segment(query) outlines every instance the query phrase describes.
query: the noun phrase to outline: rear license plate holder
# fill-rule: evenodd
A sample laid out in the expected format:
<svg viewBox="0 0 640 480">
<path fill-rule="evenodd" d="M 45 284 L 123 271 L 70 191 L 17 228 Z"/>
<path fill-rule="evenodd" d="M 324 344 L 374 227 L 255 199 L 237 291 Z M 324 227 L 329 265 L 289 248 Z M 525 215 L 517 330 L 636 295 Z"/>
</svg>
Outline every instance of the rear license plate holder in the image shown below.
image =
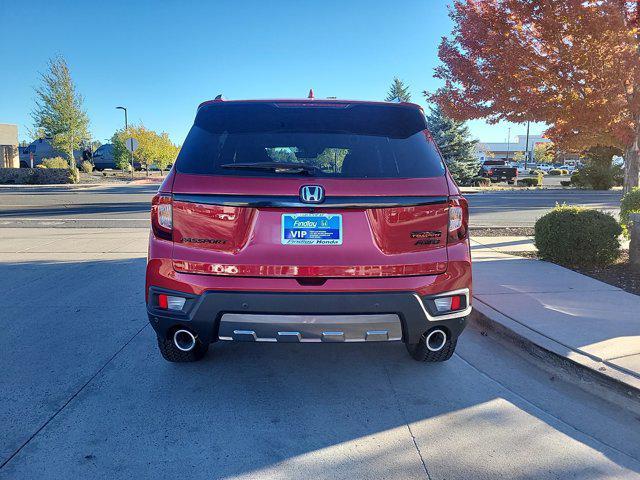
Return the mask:
<svg viewBox="0 0 640 480">
<path fill-rule="evenodd" d="M 342 218 L 342 214 L 321 214 L 302 213 L 298 214 L 282 214 L 281 223 L 281 245 L 341 245 L 343 239 Z"/>
</svg>

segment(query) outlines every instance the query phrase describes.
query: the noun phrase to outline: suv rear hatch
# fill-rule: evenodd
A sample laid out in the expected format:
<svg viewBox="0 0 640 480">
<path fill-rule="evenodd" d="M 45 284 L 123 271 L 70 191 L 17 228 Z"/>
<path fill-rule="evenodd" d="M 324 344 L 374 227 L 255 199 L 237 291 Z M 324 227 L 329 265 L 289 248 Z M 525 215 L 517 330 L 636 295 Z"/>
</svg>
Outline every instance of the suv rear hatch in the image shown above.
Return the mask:
<svg viewBox="0 0 640 480">
<path fill-rule="evenodd" d="M 313 101 L 276 101 L 272 102 L 211 102 L 202 105 L 176 162 L 172 192 L 174 269 L 179 272 L 218 275 L 283 277 L 307 278 L 309 282 L 329 277 L 374 277 L 439 274 L 447 269 L 447 234 L 449 218 L 448 185 L 443 162 L 426 128 L 424 115 L 417 106 L 402 104 L 348 103 Z"/>
</svg>

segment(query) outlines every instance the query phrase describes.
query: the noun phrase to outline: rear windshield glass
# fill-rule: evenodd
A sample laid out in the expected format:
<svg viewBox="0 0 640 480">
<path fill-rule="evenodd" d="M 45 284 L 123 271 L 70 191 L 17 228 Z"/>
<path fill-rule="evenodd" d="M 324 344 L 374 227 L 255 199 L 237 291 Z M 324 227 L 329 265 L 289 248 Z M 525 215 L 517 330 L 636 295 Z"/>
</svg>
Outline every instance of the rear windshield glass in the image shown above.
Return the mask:
<svg viewBox="0 0 640 480">
<path fill-rule="evenodd" d="M 285 104 L 256 104 L 205 105 L 201 107 L 177 159 L 176 168 L 180 173 L 199 174 L 256 176 L 294 176 L 309 175 L 319 177 L 354 178 L 420 178 L 444 175 L 444 165 L 434 145 L 425 133 L 426 124 L 423 114 L 415 108 L 379 105 L 347 105 L 308 107 Z"/>
</svg>

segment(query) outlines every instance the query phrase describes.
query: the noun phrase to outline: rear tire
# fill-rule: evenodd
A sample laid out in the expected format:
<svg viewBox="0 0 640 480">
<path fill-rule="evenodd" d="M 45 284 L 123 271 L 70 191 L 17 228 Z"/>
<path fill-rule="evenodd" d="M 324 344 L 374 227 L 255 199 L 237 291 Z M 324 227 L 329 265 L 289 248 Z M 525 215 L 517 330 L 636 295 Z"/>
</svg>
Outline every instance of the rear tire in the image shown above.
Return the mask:
<svg viewBox="0 0 640 480">
<path fill-rule="evenodd" d="M 173 342 L 173 339 L 162 338 L 158 335 L 158 345 L 160 352 L 165 360 L 176 363 L 182 363 L 199 361 L 207 354 L 208 346 L 198 341 L 193 349 L 187 352 L 178 349 Z"/>
<path fill-rule="evenodd" d="M 448 360 L 454 353 L 457 343 L 457 338 L 452 339 L 449 335 L 444 345 L 440 350 L 434 352 L 428 349 L 425 340 L 425 335 L 423 335 L 418 343 L 411 344 L 407 343 L 405 345 L 412 358 L 417 361 L 428 362 L 442 362 Z"/>
</svg>

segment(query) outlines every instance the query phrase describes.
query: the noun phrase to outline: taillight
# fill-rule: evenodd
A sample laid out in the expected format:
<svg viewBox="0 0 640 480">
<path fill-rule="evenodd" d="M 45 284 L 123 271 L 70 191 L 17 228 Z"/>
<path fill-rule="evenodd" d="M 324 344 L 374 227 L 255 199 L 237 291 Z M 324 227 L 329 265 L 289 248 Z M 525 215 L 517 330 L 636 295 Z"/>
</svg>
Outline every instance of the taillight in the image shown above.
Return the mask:
<svg viewBox="0 0 640 480">
<path fill-rule="evenodd" d="M 173 218 L 172 205 L 172 196 L 170 195 L 159 193 L 153 197 L 152 201 L 151 218 L 153 232 L 156 237 L 168 240 L 172 239 Z"/>
<path fill-rule="evenodd" d="M 493 175 L 493 170 L 491 169 L 489 169 L 487 173 L 489 177 L 490 176 Z"/>
<path fill-rule="evenodd" d="M 449 197 L 449 211 L 448 234 L 449 241 L 452 242 L 458 241 L 466 238 L 468 230 L 468 222 L 469 216 L 467 200 L 463 197 L 459 196 Z"/>
</svg>

